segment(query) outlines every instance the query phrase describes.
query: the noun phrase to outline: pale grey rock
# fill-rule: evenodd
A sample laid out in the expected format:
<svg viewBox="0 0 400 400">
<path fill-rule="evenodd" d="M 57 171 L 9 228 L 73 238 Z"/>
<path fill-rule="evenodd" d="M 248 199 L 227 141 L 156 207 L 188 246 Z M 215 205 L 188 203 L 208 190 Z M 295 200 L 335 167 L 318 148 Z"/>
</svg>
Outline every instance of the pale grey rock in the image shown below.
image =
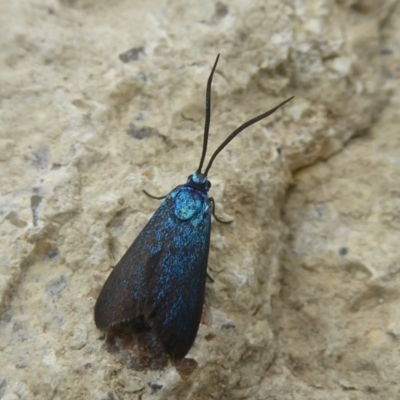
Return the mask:
<svg viewBox="0 0 400 400">
<path fill-rule="evenodd" d="M 29 2 L 17 0 L 0 5 L 0 40 L 2 47 L 0 75 L 0 201 L 2 245 L 0 249 L 0 392 L 3 399 L 188 399 L 215 398 L 238 399 L 388 399 L 399 393 L 396 342 L 399 332 L 398 291 L 398 203 L 399 151 L 398 130 L 400 19 L 397 1 L 248 1 L 214 2 L 149 1 L 37 0 Z M 103 347 L 102 333 L 93 326 L 93 307 L 98 292 L 107 275 L 159 204 L 143 195 L 141 189 L 164 195 L 196 169 L 201 147 L 205 84 L 213 62 L 218 52 L 222 53 L 213 88 L 213 116 L 210 143 L 211 151 L 238 125 L 292 95 L 297 97 L 278 113 L 242 134 L 218 158 L 210 174 L 218 215 L 235 219 L 231 226 L 213 225 L 209 270 L 216 282 L 208 286 L 204 320 L 189 356 L 197 361 L 197 368 L 168 366 L 163 370 L 134 371 Z M 124 62 L 119 57 L 131 49 L 144 49 Z"/>
</svg>

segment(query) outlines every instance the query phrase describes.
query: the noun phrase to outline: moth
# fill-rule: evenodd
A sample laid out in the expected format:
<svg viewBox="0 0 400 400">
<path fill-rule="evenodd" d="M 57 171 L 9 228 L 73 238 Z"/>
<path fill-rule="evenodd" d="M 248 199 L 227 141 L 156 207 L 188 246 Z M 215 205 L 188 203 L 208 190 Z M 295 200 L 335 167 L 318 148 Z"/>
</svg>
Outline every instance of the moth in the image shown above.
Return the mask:
<svg viewBox="0 0 400 400">
<path fill-rule="evenodd" d="M 193 344 L 196 337 L 201 318 L 205 294 L 211 227 L 211 215 L 221 222 L 215 215 L 215 204 L 213 198 L 208 195 L 211 185 L 208 174 L 218 154 L 241 132 L 250 126 L 272 114 L 294 97 L 291 97 L 270 110 L 244 123 L 231 133 L 214 152 L 205 168 L 203 166 L 207 151 L 211 111 L 211 89 L 213 76 L 219 59 L 218 55 L 208 79 L 206 91 L 206 110 L 202 152 L 199 165 L 196 171 L 188 177 L 187 182 L 175 188 L 165 197 L 162 203 L 110 274 L 101 291 L 95 305 L 94 316 L 97 327 L 104 330 L 129 322 L 138 329 L 150 331 L 161 344 L 163 349 L 174 360 L 183 359 Z"/>
</svg>

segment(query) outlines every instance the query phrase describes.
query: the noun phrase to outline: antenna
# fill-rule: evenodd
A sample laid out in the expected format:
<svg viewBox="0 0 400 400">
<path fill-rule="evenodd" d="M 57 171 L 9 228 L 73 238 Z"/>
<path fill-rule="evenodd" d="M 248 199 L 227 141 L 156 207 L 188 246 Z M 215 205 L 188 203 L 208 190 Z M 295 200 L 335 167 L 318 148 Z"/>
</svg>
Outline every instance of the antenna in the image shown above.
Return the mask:
<svg viewBox="0 0 400 400">
<path fill-rule="evenodd" d="M 271 115 L 272 114 L 285 104 L 292 100 L 295 96 L 292 96 L 281 103 L 277 106 L 270 110 L 244 123 L 231 133 L 221 144 L 213 154 L 205 170 L 204 175 L 207 176 L 210 169 L 216 157 L 238 134 L 250 126 L 263 119 Z"/>
<path fill-rule="evenodd" d="M 209 131 L 210 122 L 211 114 L 211 88 L 213 75 L 217 65 L 220 55 L 219 53 L 216 58 L 215 62 L 208 79 L 206 93 L 206 109 L 205 122 L 203 138 L 203 146 L 202 153 L 199 166 L 196 173 L 201 173 L 201 169 L 202 169 L 207 150 Z"/>
</svg>

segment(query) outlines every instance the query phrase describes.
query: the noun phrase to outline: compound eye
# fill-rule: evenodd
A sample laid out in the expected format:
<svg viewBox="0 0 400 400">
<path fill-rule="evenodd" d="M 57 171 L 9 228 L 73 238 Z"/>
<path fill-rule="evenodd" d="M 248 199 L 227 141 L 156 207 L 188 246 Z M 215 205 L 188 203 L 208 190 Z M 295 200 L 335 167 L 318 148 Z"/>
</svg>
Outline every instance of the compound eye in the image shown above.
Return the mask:
<svg viewBox="0 0 400 400">
<path fill-rule="evenodd" d="M 187 179 L 188 181 L 192 181 L 193 175 L 192 173 L 191 175 L 189 175 Z"/>
<path fill-rule="evenodd" d="M 208 191 L 211 187 L 212 186 L 210 181 L 207 181 L 206 186 L 206 190 Z"/>
</svg>

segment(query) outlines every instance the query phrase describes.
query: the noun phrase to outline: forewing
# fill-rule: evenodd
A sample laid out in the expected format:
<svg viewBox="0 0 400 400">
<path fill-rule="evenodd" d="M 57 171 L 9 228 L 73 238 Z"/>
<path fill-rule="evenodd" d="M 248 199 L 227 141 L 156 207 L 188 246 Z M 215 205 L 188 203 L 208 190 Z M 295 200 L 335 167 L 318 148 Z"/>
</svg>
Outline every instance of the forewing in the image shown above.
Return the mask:
<svg viewBox="0 0 400 400">
<path fill-rule="evenodd" d="M 200 321 L 203 306 L 210 233 L 210 213 L 208 196 L 184 185 L 173 190 L 159 208 L 111 273 L 103 287 L 95 307 L 95 320 L 98 327 L 104 329 L 117 324 L 143 317 L 163 344 L 168 354 L 174 358 L 182 358 L 189 350 L 195 339 Z M 188 204 L 202 205 L 201 210 L 188 219 L 177 218 L 181 204 L 177 204 L 177 195 L 188 199 Z"/>
<path fill-rule="evenodd" d="M 197 332 L 201 317 L 204 300 L 205 287 L 210 235 L 210 220 L 209 205 L 207 196 L 207 212 L 199 213 L 188 220 L 182 222 L 173 217 L 169 222 L 169 226 L 163 232 L 167 232 L 166 239 L 166 244 L 163 248 L 159 262 L 152 265 L 147 271 L 151 274 L 148 278 L 149 286 L 148 290 L 152 292 L 152 303 L 148 305 L 153 314 L 149 318 L 151 325 L 167 351 L 174 358 L 181 358 L 185 356 L 194 342 Z"/>
</svg>

